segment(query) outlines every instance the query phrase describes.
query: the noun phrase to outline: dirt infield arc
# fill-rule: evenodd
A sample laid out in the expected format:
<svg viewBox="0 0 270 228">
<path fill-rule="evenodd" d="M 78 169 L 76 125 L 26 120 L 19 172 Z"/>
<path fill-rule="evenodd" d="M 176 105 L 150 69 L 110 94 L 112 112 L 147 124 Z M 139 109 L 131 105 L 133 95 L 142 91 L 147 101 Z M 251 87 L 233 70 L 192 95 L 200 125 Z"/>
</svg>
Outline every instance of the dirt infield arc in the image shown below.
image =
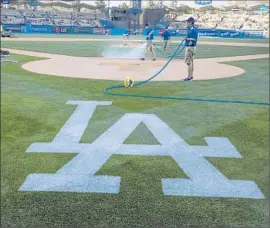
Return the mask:
<svg viewBox="0 0 270 228">
<path fill-rule="evenodd" d="M 58 76 L 77 78 L 82 78 L 112 80 L 122 80 L 129 75 L 137 81 L 144 80 L 156 73 L 166 64 L 167 60 L 163 59 L 159 59 L 154 62 L 150 60 L 143 62 L 138 59 L 126 59 L 104 58 L 100 57 L 96 58 L 80 57 L 75 57 L 55 54 L 51 54 L 19 50 L 7 49 L 12 53 L 44 58 L 47 58 L 44 60 L 40 60 L 27 63 L 22 66 L 25 70 L 37 73 Z M 195 80 L 203 80 L 224 78 L 238 76 L 242 75 L 245 71 L 241 68 L 226 64 L 224 62 L 256 59 L 269 58 L 269 54 L 261 54 L 259 55 L 252 55 L 229 57 L 199 59 L 195 60 L 195 69 L 194 74 Z M 187 68 L 183 60 L 173 60 L 170 64 L 155 80 L 160 81 L 176 81 L 181 80 L 187 76 Z"/>
</svg>

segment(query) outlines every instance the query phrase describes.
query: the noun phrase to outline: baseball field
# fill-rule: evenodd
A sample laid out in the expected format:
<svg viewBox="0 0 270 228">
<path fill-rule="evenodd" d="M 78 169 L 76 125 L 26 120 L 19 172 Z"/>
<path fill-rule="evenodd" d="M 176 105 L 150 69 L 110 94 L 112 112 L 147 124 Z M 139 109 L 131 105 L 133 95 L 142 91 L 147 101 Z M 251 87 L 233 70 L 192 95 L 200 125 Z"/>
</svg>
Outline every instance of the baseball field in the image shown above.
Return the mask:
<svg viewBox="0 0 270 228">
<path fill-rule="evenodd" d="M 194 80 L 188 83 L 181 81 L 188 75 L 182 52 L 153 80 L 134 88 L 119 88 L 111 91 L 120 96 L 113 96 L 102 93 L 108 86 L 121 85 L 128 75 L 137 82 L 147 80 L 162 68 L 169 59 L 162 51 L 162 43 L 156 38 L 157 61 L 152 61 L 150 56 L 143 62 L 139 60 L 144 48 L 143 37 L 133 38 L 128 46 L 124 46 L 120 36 L 72 36 L 22 35 L 17 38 L 1 40 L 1 48 L 12 52 L 8 58 L 19 62 L 1 62 L 1 226 L 19 228 L 73 227 L 83 228 L 176 227 L 226 227 L 269 228 L 269 40 L 242 40 L 200 39 L 196 52 Z M 169 48 L 170 55 L 178 48 L 181 38 L 174 38 Z"/>
</svg>

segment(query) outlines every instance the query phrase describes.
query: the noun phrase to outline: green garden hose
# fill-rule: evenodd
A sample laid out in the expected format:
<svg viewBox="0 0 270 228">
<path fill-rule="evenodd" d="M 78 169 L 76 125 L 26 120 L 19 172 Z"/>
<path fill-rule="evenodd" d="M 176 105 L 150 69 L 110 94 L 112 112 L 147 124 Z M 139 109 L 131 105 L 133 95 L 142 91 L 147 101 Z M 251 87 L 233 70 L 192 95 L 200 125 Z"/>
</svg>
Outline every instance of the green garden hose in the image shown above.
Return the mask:
<svg viewBox="0 0 270 228">
<path fill-rule="evenodd" d="M 117 93 L 111 92 L 111 90 L 123 88 L 125 88 L 125 86 L 121 85 L 117 85 L 115 86 L 110 86 L 104 89 L 103 93 L 109 95 L 113 96 L 128 97 L 139 98 L 160 99 L 172 100 L 187 101 L 209 102 L 222 103 L 243 104 L 256 105 L 269 106 L 270 104 L 270 103 L 266 102 L 247 101 L 235 100 L 222 100 L 210 98 L 190 98 L 186 97 L 166 96 L 157 96 L 142 94 Z M 184 44 L 185 38 L 184 38 L 180 44 L 178 46 L 174 53 L 169 59 L 167 63 L 154 75 L 146 80 L 135 83 L 134 83 L 133 87 L 137 87 L 143 84 L 145 84 L 152 80 L 159 75 L 162 71 L 166 69 L 166 68 L 173 59 L 184 50 L 185 46 Z"/>
</svg>

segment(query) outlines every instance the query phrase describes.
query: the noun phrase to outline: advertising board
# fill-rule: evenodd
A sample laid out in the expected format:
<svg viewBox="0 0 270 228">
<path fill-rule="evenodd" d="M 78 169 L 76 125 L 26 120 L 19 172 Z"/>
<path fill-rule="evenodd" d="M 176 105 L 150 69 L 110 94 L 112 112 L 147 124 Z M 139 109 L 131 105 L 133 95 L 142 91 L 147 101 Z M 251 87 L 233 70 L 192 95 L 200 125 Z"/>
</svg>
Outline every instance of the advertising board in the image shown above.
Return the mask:
<svg viewBox="0 0 270 228">
<path fill-rule="evenodd" d="M 93 33 L 92 28 L 88 27 L 73 27 L 72 29 L 72 33 L 77 34 L 91 34 Z"/>
<path fill-rule="evenodd" d="M 50 33 L 50 27 L 48 26 L 33 26 L 33 25 L 29 27 L 29 31 L 35 33 Z"/>
<path fill-rule="evenodd" d="M 52 30 L 53 33 L 69 33 L 70 31 L 70 27 L 54 27 Z"/>
<path fill-rule="evenodd" d="M 93 34 L 100 35 L 109 34 L 107 35 L 111 34 L 111 30 L 109 29 L 97 28 L 93 28 Z"/>
<path fill-rule="evenodd" d="M 3 25 L 3 30 L 6 30 L 19 33 L 23 33 L 24 31 L 25 26 L 21 25 Z"/>
</svg>

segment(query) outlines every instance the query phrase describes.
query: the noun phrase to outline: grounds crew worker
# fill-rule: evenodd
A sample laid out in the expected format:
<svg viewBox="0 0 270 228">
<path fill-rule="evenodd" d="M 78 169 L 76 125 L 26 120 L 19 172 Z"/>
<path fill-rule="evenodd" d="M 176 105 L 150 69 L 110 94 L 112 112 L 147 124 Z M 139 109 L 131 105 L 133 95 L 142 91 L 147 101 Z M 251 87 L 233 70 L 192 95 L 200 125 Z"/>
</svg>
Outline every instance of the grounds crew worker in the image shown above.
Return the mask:
<svg viewBox="0 0 270 228">
<path fill-rule="evenodd" d="M 146 24 L 145 26 L 146 32 L 146 43 L 147 41 L 144 53 L 144 55 L 141 59 L 141 60 L 145 60 L 146 54 L 149 49 L 151 53 L 152 52 L 153 59 L 151 60 L 155 61 L 156 59 L 156 55 L 154 47 L 152 42 L 154 38 L 154 31 L 150 26 L 150 24 Z"/>
<path fill-rule="evenodd" d="M 167 27 L 166 27 L 164 32 L 162 33 L 163 41 L 163 47 L 164 51 L 168 52 L 167 51 L 168 43 L 171 39 L 171 33 L 169 32 Z"/>
<path fill-rule="evenodd" d="M 185 42 L 185 48 L 186 46 L 185 55 L 185 63 L 187 64 L 188 68 L 188 77 L 185 79 L 183 80 L 189 82 L 193 80 L 194 62 L 194 56 L 195 54 L 198 37 L 198 33 L 197 29 L 194 24 L 195 23 L 195 19 L 192 17 L 191 17 L 186 20 L 188 26 L 186 27 L 188 28 L 187 35 Z"/>
</svg>

